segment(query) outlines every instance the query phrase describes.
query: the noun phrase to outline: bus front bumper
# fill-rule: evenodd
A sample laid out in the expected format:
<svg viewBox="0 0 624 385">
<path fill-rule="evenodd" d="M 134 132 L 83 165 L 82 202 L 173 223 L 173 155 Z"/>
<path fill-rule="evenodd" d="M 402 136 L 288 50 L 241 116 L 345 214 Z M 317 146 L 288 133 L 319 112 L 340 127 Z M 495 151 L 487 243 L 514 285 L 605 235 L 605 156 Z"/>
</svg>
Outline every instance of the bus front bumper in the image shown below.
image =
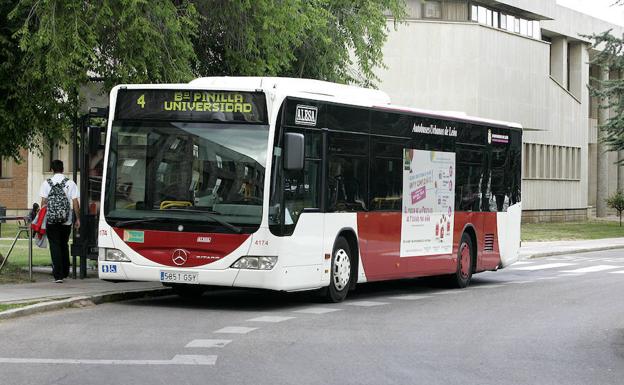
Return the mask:
<svg viewBox="0 0 624 385">
<path fill-rule="evenodd" d="M 295 291 L 321 288 L 320 272 L 322 266 L 311 265 L 313 266 L 276 267 L 271 270 L 259 270 L 230 268 L 221 270 L 206 270 L 187 268 L 156 267 L 139 266 L 129 262 L 117 262 L 101 261 L 98 270 L 100 279 L 114 281 L 138 281 L 161 282 L 165 284 L 178 283 L 188 283 L 215 286 L 265 289 L 283 291 Z M 172 273 L 182 279 L 178 281 L 172 281 L 166 279 L 171 276 L 166 273 Z M 192 278 L 191 282 L 183 280 L 187 278 Z"/>
</svg>

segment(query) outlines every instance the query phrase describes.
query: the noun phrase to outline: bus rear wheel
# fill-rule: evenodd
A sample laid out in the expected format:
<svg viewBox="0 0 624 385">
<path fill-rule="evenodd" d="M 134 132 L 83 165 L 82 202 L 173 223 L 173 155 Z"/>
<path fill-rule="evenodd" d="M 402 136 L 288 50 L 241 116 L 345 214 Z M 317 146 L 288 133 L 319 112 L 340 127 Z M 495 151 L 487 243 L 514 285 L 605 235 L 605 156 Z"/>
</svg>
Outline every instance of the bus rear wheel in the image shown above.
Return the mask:
<svg viewBox="0 0 624 385">
<path fill-rule="evenodd" d="M 353 280 L 352 267 L 352 254 L 348 243 L 346 239 L 340 236 L 336 241 L 332 255 L 331 266 L 330 282 L 329 286 L 326 290 L 326 299 L 330 302 L 342 302 L 346 297 Z"/>
<path fill-rule="evenodd" d="M 174 293 L 179 296 L 186 299 L 196 299 L 202 296 L 207 289 L 203 286 L 199 285 L 185 284 L 173 284 L 169 287 L 171 287 Z"/>
<path fill-rule="evenodd" d="M 471 280 L 473 269 L 473 262 L 474 260 L 472 240 L 470 236 L 466 233 L 464 233 L 459 244 L 457 258 L 457 266 L 456 273 L 449 277 L 449 282 L 453 287 L 460 288 L 464 288 L 468 286 Z"/>
</svg>

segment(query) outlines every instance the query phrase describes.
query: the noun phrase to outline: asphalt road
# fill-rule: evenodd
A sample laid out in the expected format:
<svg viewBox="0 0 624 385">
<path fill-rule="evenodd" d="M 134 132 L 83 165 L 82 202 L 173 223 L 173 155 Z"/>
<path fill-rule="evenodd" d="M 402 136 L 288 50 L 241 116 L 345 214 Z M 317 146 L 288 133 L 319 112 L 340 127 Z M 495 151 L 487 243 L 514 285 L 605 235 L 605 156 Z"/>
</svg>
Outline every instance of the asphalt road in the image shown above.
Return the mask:
<svg viewBox="0 0 624 385">
<path fill-rule="evenodd" d="M 615 250 L 525 261 L 504 270 L 475 275 L 470 289 L 448 291 L 427 280 L 413 280 L 362 285 L 342 304 L 325 304 L 309 293 L 288 294 L 225 290 L 210 292 L 198 301 L 185 301 L 172 297 L 125 302 L 47 313 L 0 323 L 0 384 L 254 384 L 401 384 L 566 384 L 624 384 L 624 251 Z"/>
</svg>

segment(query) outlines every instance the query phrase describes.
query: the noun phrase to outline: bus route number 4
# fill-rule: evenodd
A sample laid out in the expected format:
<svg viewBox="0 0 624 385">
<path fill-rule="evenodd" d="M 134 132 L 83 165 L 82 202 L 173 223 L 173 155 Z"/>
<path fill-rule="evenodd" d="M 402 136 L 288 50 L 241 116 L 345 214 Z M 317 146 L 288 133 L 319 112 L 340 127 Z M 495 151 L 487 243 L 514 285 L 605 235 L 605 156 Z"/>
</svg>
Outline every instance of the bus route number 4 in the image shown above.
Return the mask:
<svg viewBox="0 0 624 385">
<path fill-rule="evenodd" d="M 137 104 L 141 106 L 142 110 L 145 106 L 145 96 L 143 93 L 137 100 Z"/>
</svg>

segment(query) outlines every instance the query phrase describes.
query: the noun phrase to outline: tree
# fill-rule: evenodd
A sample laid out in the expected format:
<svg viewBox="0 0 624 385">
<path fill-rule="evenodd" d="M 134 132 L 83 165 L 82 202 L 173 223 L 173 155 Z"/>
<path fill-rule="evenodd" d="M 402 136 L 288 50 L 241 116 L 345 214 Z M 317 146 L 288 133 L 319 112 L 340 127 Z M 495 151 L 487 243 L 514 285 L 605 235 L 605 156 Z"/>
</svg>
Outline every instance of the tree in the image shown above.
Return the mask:
<svg viewBox="0 0 624 385">
<path fill-rule="evenodd" d="M 624 193 L 620 190 L 618 190 L 618 191 L 606 199 L 607 206 L 614 209 L 618 212 L 619 218 L 620 228 L 622 225 L 622 213 L 624 210 Z"/>
<path fill-rule="evenodd" d="M 77 112 L 79 87 L 89 81 L 90 77 L 96 76 L 103 81 L 105 90 L 120 82 L 170 82 L 187 81 L 193 77 L 192 66 L 196 58 L 192 41 L 199 22 L 194 6 L 187 1 L 153 0 L 109 0 L 87 1 L 61 0 L 0 0 L 0 101 L 0 155 L 19 159 L 19 148 L 40 149 L 44 143 L 65 137 Z"/>
<path fill-rule="evenodd" d="M 624 149 L 624 78 L 620 76 L 618 79 L 610 79 L 606 80 L 592 79 L 596 82 L 597 86 L 589 86 L 590 94 L 602 100 L 608 100 L 608 104 L 603 104 L 598 108 L 612 108 L 614 113 L 610 118 L 599 127 L 604 133 L 603 139 L 610 151 L 618 151 Z M 611 34 L 612 29 L 602 33 L 585 36 L 593 40 L 592 47 L 598 51 L 596 55 L 591 59 L 590 64 L 612 71 L 619 71 L 620 74 L 624 74 L 624 35 L 620 37 Z M 624 5 L 624 0 L 617 0 L 613 5 Z"/>
<path fill-rule="evenodd" d="M 77 89 L 95 75 L 102 81 L 106 90 L 118 83 L 171 82 L 185 82 L 194 77 L 219 75 L 282 76 L 302 77 L 372 86 L 378 81 L 373 69 L 383 66 L 382 49 L 388 34 L 388 16 L 394 17 L 395 24 L 405 17 L 405 0 L 100 0 L 86 1 L 64 0 L 0 0 L 0 156 L 19 157 L 19 148 L 39 149 L 48 140 L 61 138 L 67 133 L 79 105 Z"/>
<path fill-rule="evenodd" d="M 386 40 L 388 15 L 394 17 L 395 24 L 406 16 L 404 0 L 292 0 L 288 1 L 258 0 L 229 1 L 225 0 L 196 1 L 197 8 L 203 19 L 196 40 L 196 51 L 199 57 L 197 72 L 202 75 L 237 75 L 302 77 L 372 86 L 378 80 L 374 73 L 374 69 L 383 65 L 382 47 Z"/>
</svg>

